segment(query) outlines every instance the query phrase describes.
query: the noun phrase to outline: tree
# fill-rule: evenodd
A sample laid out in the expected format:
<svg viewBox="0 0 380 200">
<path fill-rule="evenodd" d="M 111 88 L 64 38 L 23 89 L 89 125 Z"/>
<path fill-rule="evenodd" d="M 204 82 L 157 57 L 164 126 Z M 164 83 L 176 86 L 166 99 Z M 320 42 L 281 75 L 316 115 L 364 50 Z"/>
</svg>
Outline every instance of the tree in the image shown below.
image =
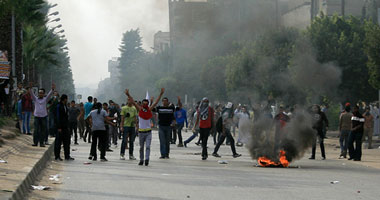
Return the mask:
<svg viewBox="0 0 380 200">
<path fill-rule="evenodd" d="M 370 79 L 369 72 L 367 67 L 368 57 L 365 51 L 365 43 L 366 39 L 365 24 L 361 19 L 354 17 L 340 17 L 336 15 L 332 17 L 321 15 L 321 17 L 315 19 L 311 24 L 306 33 L 317 52 L 317 60 L 321 63 L 333 63 L 342 69 L 342 81 L 339 87 L 339 95 L 342 101 L 356 102 L 360 100 L 371 101 L 376 98 L 376 92 L 373 87 L 369 84 L 368 80 Z"/>
<path fill-rule="evenodd" d="M 228 59 L 225 57 L 216 57 L 209 60 L 208 63 L 203 66 L 201 77 L 202 83 L 204 85 L 204 89 L 206 90 L 209 97 L 209 98 L 213 99 L 226 100 L 227 98 L 226 81 L 225 83 L 226 75 L 226 67 Z"/>
<path fill-rule="evenodd" d="M 369 72 L 369 82 L 373 88 L 379 89 L 380 90 L 380 41 L 380 29 L 379 25 L 368 22 L 366 25 L 366 33 L 365 50 L 368 56 L 368 60 L 367 64 Z"/>
<path fill-rule="evenodd" d="M 237 51 L 227 57 L 226 82 L 226 86 L 229 99 L 240 99 L 250 94 L 250 98 L 261 101 L 267 99 L 267 97 L 271 95 L 276 98 L 285 98 L 289 93 L 287 70 L 292 54 L 294 46 L 299 34 L 297 30 L 285 28 L 275 31 L 271 31 L 262 35 L 255 40 L 245 44 Z M 286 100 L 290 102 L 290 98 Z"/>
<path fill-rule="evenodd" d="M 49 64 L 57 64 L 56 58 L 54 57 L 57 53 L 56 48 L 57 42 L 57 38 L 54 37 L 50 31 L 50 34 L 45 26 L 35 27 L 30 25 L 25 26 L 24 36 L 23 51 L 24 63 L 27 81 L 28 80 L 36 83 L 37 79 L 35 72 L 44 70 Z"/>
<path fill-rule="evenodd" d="M 49 5 L 43 0 L 3 0 L 0 5 L 0 30 L 3 30 L 0 34 L 0 49 L 4 50 L 8 50 L 10 60 L 12 60 L 12 56 L 11 52 L 12 48 L 12 31 L 12 15 L 16 16 L 15 17 L 15 23 L 16 29 L 15 38 L 16 46 L 15 50 L 16 54 L 16 75 L 19 82 L 21 81 L 22 73 L 21 75 L 22 61 L 22 49 L 23 51 L 22 43 L 21 34 L 22 36 L 23 27 L 29 24 L 35 26 L 40 26 L 46 23 L 45 19 L 46 13 L 41 12 L 41 9 Z"/>
<path fill-rule="evenodd" d="M 121 76 L 120 76 L 118 81 L 119 85 L 118 91 L 120 91 L 121 97 L 119 98 L 124 98 L 123 92 L 123 88 L 129 86 L 136 78 L 135 74 L 134 74 L 139 67 L 138 64 L 139 59 L 143 56 L 145 52 L 142 47 L 142 39 L 140 35 L 139 29 L 131 30 L 128 31 L 123 34 L 122 43 L 119 49 L 121 53 L 121 57 L 119 59 L 119 65 L 118 67 L 120 71 Z"/>
<path fill-rule="evenodd" d="M 70 60 L 67 52 L 64 51 L 67 41 L 63 39 L 47 27 L 47 23 L 48 19 L 47 14 L 51 6 L 44 0 L 5 0 L 0 2 L 0 30 L 0 49 L 11 50 L 11 25 L 10 20 L 13 13 L 16 19 L 16 59 L 16 68 L 19 81 L 21 81 L 21 68 L 23 67 L 26 78 L 25 82 L 38 82 L 37 73 L 41 78 L 42 83 L 41 87 L 50 87 L 51 82 L 56 82 L 59 90 L 64 93 L 69 94 L 73 97 L 75 93 L 74 83 L 70 66 Z M 21 33 L 23 37 L 21 42 Z"/>
</svg>

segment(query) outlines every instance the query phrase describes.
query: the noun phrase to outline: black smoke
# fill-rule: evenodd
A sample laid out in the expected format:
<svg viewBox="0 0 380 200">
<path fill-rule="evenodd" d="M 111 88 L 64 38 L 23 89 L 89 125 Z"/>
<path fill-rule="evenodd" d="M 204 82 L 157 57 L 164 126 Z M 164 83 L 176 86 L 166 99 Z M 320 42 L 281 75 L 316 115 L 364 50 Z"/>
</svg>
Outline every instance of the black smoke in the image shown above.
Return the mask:
<svg viewBox="0 0 380 200">
<path fill-rule="evenodd" d="M 317 132 L 312 128 L 313 124 L 313 119 L 309 109 L 305 109 L 318 101 L 321 96 L 326 96 L 331 99 L 337 98 L 336 92 L 341 81 L 341 70 L 332 63 L 319 63 L 311 46 L 306 40 L 300 40 L 294 50 L 294 57 L 287 71 L 280 74 L 282 78 L 280 83 L 276 83 L 277 89 L 286 94 L 286 91 L 297 91 L 289 95 L 284 95 L 278 98 L 288 106 L 290 102 L 296 108 L 290 117 L 290 121 L 276 134 L 276 121 L 266 113 L 261 111 L 257 120 L 252 123 L 248 122 L 239 129 L 250 130 L 247 146 L 252 158 L 256 160 L 260 157 L 266 157 L 274 161 L 279 161 L 280 150 L 286 151 L 286 157 L 290 162 L 302 158 L 307 150 L 310 149 L 316 138 Z M 260 112 L 260 110 L 255 111 Z"/>
<path fill-rule="evenodd" d="M 307 150 L 311 147 L 316 136 L 316 132 L 312 127 L 312 117 L 306 110 L 298 110 L 293 115 L 290 122 L 283 128 L 277 136 L 276 133 L 276 123 L 278 123 L 271 118 L 263 117 L 252 124 L 247 123 L 239 129 L 243 129 L 250 128 L 251 133 L 247 147 L 253 159 L 256 160 L 260 157 L 266 157 L 274 161 L 279 161 L 280 150 L 284 150 L 286 153 L 286 157 L 289 162 L 302 158 Z"/>
</svg>

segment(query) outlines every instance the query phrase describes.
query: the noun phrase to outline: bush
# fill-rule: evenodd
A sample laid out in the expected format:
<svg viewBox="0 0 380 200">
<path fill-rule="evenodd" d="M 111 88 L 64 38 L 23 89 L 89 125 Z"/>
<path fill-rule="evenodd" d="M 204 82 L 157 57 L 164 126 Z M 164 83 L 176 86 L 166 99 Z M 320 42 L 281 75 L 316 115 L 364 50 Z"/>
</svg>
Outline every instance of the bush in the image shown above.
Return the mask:
<svg viewBox="0 0 380 200">
<path fill-rule="evenodd" d="M 327 113 L 327 117 L 329 122 L 329 130 L 333 131 L 337 131 L 339 128 L 339 117 L 341 112 L 339 104 L 331 104 Z"/>
</svg>

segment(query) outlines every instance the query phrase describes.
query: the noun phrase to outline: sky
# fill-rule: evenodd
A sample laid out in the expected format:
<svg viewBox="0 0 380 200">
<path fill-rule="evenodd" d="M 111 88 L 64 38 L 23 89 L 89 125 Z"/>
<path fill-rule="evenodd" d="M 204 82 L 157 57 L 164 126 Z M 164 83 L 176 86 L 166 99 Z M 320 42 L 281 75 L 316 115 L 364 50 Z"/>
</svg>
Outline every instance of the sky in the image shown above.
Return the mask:
<svg viewBox="0 0 380 200">
<path fill-rule="evenodd" d="M 113 57 L 117 57 L 120 55 L 119 48 L 123 33 L 131 29 L 139 28 L 141 36 L 143 37 L 143 46 L 145 50 L 150 51 L 153 44 L 153 36 L 157 31 L 169 31 L 168 0 L 48 0 L 49 3 L 58 5 L 50 10 L 51 13 L 59 10 L 59 15 L 51 17 L 52 20 L 57 17 L 62 18 L 60 22 L 48 24 L 52 27 L 62 23 L 62 28 L 57 30 L 65 29 L 64 35 L 68 41 L 69 54 L 76 88 L 81 88 L 88 87 L 96 89 L 99 81 L 109 76 L 108 69 L 108 61 Z"/>
</svg>

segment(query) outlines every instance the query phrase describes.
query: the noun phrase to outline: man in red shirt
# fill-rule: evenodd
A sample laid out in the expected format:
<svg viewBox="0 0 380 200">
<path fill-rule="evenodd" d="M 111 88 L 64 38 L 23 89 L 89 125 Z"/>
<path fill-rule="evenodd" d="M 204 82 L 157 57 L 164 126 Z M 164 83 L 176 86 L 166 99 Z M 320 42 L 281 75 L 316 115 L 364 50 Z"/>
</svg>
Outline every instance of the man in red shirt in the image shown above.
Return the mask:
<svg viewBox="0 0 380 200">
<path fill-rule="evenodd" d="M 196 122 L 194 126 L 195 128 L 199 122 L 200 134 L 200 138 L 202 142 L 202 160 L 206 160 L 208 156 L 207 147 L 207 143 L 210 132 L 213 126 L 214 111 L 212 107 L 209 106 L 209 102 L 208 98 L 204 97 L 197 111 L 197 118 Z"/>
<path fill-rule="evenodd" d="M 290 117 L 285 113 L 284 106 L 281 105 L 279 108 L 279 113 L 275 116 L 274 120 L 275 126 L 275 152 L 277 152 L 279 150 L 280 146 L 280 141 L 285 137 L 286 131 L 285 127 L 290 120 Z"/>
<path fill-rule="evenodd" d="M 31 115 L 33 111 L 33 105 L 32 98 L 30 94 L 31 93 L 27 93 L 22 96 L 22 102 L 21 100 L 22 106 L 23 124 L 23 128 L 22 126 L 23 132 L 24 134 L 31 135 L 30 124 Z M 29 90 L 29 87 L 26 89 Z"/>
</svg>

